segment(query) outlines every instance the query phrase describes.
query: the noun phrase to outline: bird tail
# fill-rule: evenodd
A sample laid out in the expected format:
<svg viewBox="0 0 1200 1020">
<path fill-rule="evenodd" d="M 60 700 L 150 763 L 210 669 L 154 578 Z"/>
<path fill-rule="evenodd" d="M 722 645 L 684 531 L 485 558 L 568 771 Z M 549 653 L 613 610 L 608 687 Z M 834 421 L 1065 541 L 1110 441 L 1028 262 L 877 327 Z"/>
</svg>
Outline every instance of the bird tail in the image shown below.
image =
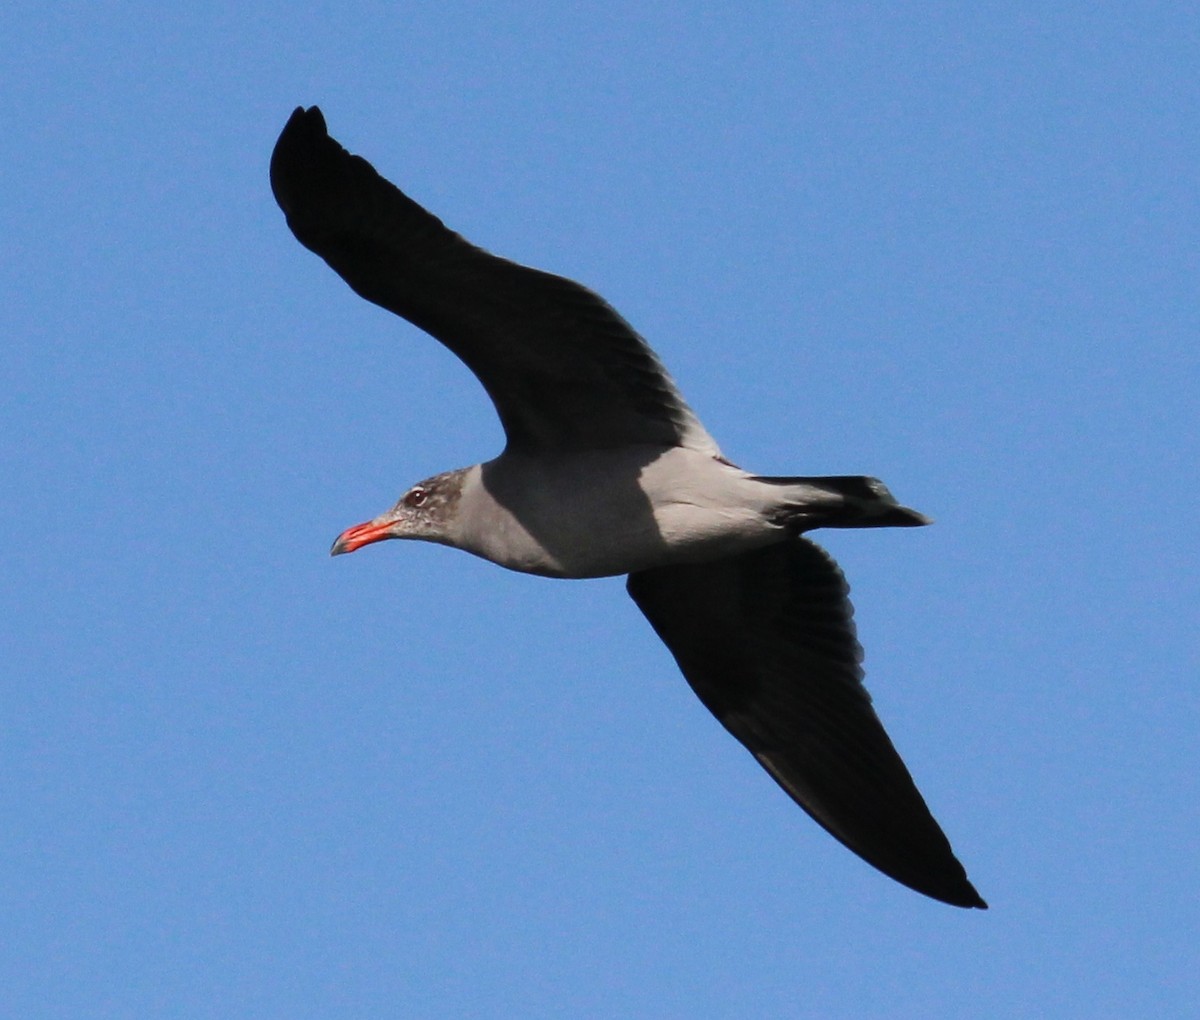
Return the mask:
<svg viewBox="0 0 1200 1020">
<path fill-rule="evenodd" d="M 780 499 L 772 515 L 778 517 L 780 523 L 803 530 L 822 527 L 834 528 L 913 527 L 932 523 L 930 518 L 899 503 L 879 479 L 866 476 L 765 477 L 759 476 L 754 480 L 780 488 Z"/>
</svg>

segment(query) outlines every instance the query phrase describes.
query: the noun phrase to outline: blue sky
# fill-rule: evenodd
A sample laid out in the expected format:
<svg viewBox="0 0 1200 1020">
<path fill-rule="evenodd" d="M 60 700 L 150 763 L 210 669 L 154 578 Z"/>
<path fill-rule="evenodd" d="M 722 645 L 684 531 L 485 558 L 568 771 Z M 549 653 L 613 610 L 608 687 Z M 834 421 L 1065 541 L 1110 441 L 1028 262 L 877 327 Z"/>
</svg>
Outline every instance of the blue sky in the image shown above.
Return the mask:
<svg viewBox="0 0 1200 1020">
<path fill-rule="evenodd" d="M 1111 1017 L 1184 1015 L 1200 997 L 1197 469 L 1198 15 L 1185 4 L 756 4 L 727 11 L 682 4 L 23 4 L 3 14 L 0 239 L 0 518 L 6 537 L 0 593 L 0 1005 L 17 1017 Z M 508 573 L 450 549 L 397 542 L 331 561 L 332 537 L 387 507 L 412 480 L 497 453 L 501 431 L 476 380 L 433 340 L 359 299 L 289 235 L 266 182 L 270 148 L 293 106 L 320 103 L 337 138 L 479 245 L 585 282 L 606 296 L 653 343 L 728 456 L 761 473 L 875 473 L 936 526 L 823 536 L 851 580 L 871 690 L 880 714 L 991 911 L 955 911 L 889 882 L 832 841 L 793 806 L 698 703 L 617 580 L 560 583 Z"/>
</svg>

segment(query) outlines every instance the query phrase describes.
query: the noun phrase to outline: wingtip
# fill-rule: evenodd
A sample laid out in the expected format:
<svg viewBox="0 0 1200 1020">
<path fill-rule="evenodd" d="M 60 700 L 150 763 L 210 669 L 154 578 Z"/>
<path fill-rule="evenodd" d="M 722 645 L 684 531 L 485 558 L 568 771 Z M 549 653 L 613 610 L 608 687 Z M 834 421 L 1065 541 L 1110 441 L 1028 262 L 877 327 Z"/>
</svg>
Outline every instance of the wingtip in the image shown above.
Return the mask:
<svg viewBox="0 0 1200 1020">
<path fill-rule="evenodd" d="M 269 168 L 270 185 L 277 202 L 289 220 L 307 192 L 316 187 L 321 178 L 328 146 L 338 146 L 329 137 L 326 123 L 320 108 L 315 105 L 310 107 L 296 106 L 280 134 L 272 153 Z"/>
<path fill-rule="evenodd" d="M 965 909 L 989 910 L 989 905 L 980 895 L 967 876 L 966 872 L 938 827 L 938 834 L 945 843 L 944 851 L 925 861 L 914 871 L 902 872 L 886 866 L 864 854 L 861 848 L 849 847 L 872 865 L 913 890 L 945 904 Z"/>
<path fill-rule="evenodd" d="M 325 120 L 319 106 L 315 105 L 307 108 L 300 104 L 293 111 L 285 127 L 285 132 L 294 125 L 305 124 L 314 128 L 326 130 Z"/>
<path fill-rule="evenodd" d="M 954 868 L 949 868 L 944 862 L 922 874 L 904 874 L 882 866 L 853 847 L 849 847 L 871 865 L 912 890 L 939 902 L 962 909 L 989 910 L 989 905 L 978 893 L 955 858 L 950 858 Z M 949 870 L 958 871 L 958 875 L 946 875 Z"/>
<path fill-rule="evenodd" d="M 950 897 L 938 897 L 948 904 L 966 909 L 989 910 L 989 905 L 979 894 L 970 882 L 964 879 L 963 888 L 960 893 Z"/>
<path fill-rule="evenodd" d="M 272 168 L 278 163 L 281 157 L 287 156 L 301 147 L 311 145 L 313 141 L 328 136 L 327 126 L 320 108 L 316 105 L 309 107 L 297 106 L 289 117 L 276 143 L 272 157 Z"/>
</svg>

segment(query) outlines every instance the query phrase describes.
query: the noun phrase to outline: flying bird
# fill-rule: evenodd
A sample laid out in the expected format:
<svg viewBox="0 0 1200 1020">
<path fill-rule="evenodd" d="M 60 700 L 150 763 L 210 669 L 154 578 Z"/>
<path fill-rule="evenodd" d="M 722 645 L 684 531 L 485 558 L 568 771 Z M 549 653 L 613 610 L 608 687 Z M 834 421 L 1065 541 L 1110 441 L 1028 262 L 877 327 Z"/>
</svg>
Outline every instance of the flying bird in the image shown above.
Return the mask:
<svg viewBox="0 0 1200 1020">
<path fill-rule="evenodd" d="M 560 579 L 628 575 L 627 591 L 670 651 L 700 700 L 802 809 L 850 850 L 899 883 L 954 906 L 986 908 L 879 721 L 866 691 L 847 584 L 834 560 L 805 534 L 817 528 L 919 527 L 929 520 L 897 502 L 878 479 L 863 476 L 779 477 L 755 475 L 726 460 L 645 340 L 602 298 L 574 281 L 505 260 L 470 244 L 330 137 L 319 108 L 296 108 L 276 144 L 269 167 L 272 190 L 297 240 L 322 258 L 357 294 L 418 326 L 446 346 L 476 375 L 494 404 L 507 440 L 501 455 L 483 463 L 439 474 L 415 484 L 386 512 L 339 535 L 331 550 L 336 556 L 385 539 L 416 539 L 456 547 L 513 570 Z"/>
</svg>

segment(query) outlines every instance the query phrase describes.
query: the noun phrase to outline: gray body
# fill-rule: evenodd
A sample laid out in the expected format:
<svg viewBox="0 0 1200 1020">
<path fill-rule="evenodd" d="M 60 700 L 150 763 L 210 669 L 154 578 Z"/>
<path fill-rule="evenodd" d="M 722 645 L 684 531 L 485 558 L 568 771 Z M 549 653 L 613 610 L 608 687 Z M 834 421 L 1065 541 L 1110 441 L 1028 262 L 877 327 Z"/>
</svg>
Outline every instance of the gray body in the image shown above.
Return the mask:
<svg viewBox="0 0 1200 1020">
<path fill-rule="evenodd" d="M 883 515 L 905 517 L 890 524 L 924 524 L 922 516 L 894 504 L 880 482 L 873 479 L 851 479 L 868 490 L 858 498 L 830 487 L 843 479 L 773 479 L 757 477 L 712 454 L 681 447 L 637 446 L 542 456 L 507 451 L 489 462 L 437 476 L 419 484 L 426 489 L 446 491 L 455 512 L 408 513 L 404 501 L 371 523 L 399 525 L 389 537 L 422 539 L 454 546 L 512 570 L 545 576 L 577 579 L 628 574 L 653 567 L 710 561 L 785 541 L 817 524 L 852 519 L 856 526 Z"/>
</svg>

